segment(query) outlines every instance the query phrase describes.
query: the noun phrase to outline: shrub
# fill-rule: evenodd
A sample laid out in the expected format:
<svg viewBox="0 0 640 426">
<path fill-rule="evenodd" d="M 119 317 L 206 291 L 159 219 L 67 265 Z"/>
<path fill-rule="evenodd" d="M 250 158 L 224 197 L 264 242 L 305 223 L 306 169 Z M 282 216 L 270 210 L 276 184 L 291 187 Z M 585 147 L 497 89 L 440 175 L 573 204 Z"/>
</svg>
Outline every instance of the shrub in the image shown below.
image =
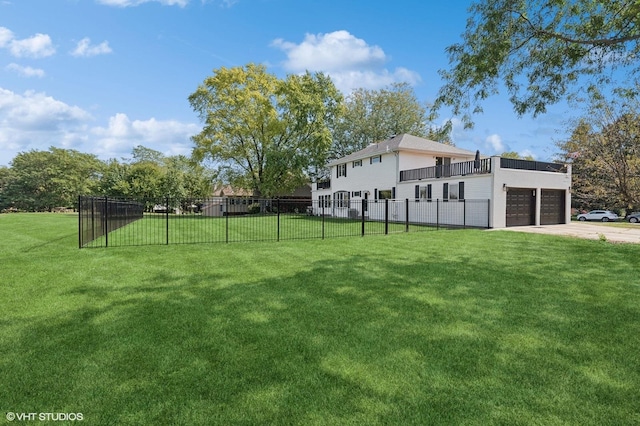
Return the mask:
<svg viewBox="0 0 640 426">
<path fill-rule="evenodd" d="M 251 203 L 250 205 L 249 203 L 247 210 L 249 214 L 256 214 L 260 213 L 261 209 L 261 207 L 259 203 Z"/>
</svg>

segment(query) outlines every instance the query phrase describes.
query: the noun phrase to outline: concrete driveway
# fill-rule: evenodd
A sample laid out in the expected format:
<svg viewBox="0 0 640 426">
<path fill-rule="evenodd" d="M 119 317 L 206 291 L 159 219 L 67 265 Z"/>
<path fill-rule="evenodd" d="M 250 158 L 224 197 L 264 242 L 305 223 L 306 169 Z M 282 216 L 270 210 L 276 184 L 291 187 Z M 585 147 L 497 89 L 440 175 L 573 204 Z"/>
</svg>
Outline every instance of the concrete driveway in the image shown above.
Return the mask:
<svg viewBox="0 0 640 426">
<path fill-rule="evenodd" d="M 609 224 L 599 223 L 572 222 L 568 224 L 554 225 L 528 226 L 522 226 L 499 229 L 508 231 L 519 232 L 540 233 L 544 234 L 570 236 L 574 237 L 599 240 L 603 234 L 607 241 L 614 242 L 635 243 L 640 244 L 640 224 L 629 224 L 628 222 L 626 227 L 617 226 Z"/>
</svg>

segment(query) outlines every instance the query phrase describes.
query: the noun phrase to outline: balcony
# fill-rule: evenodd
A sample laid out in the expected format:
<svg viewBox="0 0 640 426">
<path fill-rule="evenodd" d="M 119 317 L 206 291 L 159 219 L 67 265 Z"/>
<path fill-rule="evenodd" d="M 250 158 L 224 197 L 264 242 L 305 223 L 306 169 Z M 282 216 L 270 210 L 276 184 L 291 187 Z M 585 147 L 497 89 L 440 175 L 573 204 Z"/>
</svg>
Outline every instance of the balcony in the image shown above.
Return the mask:
<svg viewBox="0 0 640 426">
<path fill-rule="evenodd" d="M 428 179 L 435 179 L 449 177 L 488 174 L 492 172 L 492 158 L 485 158 L 478 162 L 474 161 L 455 163 L 448 165 L 442 165 L 406 170 L 400 172 L 400 182 Z M 499 168 L 504 169 L 524 170 L 563 173 L 567 173 L 568 171 L 566 164 L 535 161 L 506 158 L 500 158 Z M 495 166 L 498 167 L 498 162 Z"/>
<path fill-rule="evenodd" d="M 449 164 L 451 165 L 440 165 L 415 169 L 405 170 L 400 172 L 400 182 L 427 179 L 435 179 L 445 177 L 462 176 L 484 174 L 491 173 L 491 158 L 487 158 L 479 161 L 471 161 Z"/>
</svg>

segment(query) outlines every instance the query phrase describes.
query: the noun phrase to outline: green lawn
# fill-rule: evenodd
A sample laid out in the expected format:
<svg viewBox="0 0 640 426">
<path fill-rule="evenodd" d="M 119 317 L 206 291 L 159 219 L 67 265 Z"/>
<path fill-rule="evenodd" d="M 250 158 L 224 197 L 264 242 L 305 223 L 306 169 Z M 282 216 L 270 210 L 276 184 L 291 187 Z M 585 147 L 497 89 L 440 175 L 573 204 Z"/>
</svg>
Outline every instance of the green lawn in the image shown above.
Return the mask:
<svg viewBox="0 0 640 426">
<path fill-rule="evenodd" d="M 59 214 L 0 214 L 0 411 L 13 413 L 82 412 L 85 424 L 249 424 L 369 424 L 470 424 L 619 425 L 640 423 L 640 246 L 523 233 L 462 230 L 343 238 L 251 243 L 152 246 L 78 250 L 77 217 Z"/>
</svg>

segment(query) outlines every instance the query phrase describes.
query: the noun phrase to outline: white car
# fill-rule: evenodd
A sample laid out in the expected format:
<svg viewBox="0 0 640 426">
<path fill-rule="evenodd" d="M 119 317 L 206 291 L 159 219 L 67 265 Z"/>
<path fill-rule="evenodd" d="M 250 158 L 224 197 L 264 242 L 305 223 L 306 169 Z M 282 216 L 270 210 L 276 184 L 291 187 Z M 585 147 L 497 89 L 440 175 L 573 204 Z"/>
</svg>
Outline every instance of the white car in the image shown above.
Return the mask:
<svg viewBox="0 0 640 426">
<path fill-rule="evenodd" d="M 588 221 L 586 220 L 595 221 L 600 221 L 604 222 L 611 221 L 617 221 L 619 218 L 617 214 L 611 211 L 605 210 L 592 210 L 592 211 L 578 215 L 577 219 L 581 221 Z"/>
</svg>

